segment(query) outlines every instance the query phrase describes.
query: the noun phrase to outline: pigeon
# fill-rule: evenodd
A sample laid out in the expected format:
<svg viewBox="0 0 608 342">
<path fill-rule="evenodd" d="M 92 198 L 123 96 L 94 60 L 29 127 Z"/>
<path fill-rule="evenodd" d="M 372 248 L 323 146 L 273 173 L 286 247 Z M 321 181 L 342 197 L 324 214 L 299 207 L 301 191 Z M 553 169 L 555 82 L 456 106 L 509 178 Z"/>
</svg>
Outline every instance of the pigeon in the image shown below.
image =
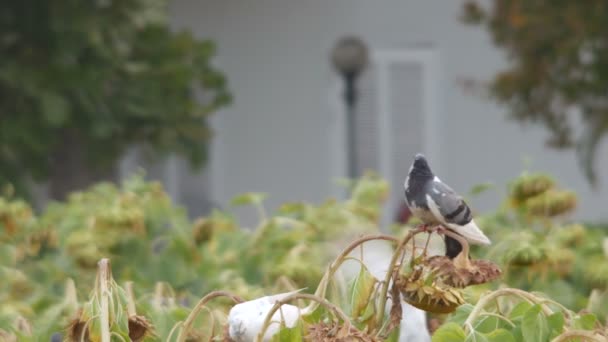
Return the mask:
<svg viewBox="0 0 608 342">
<path fill-rule="evenodd" d="M 476 244 L 488 245 L 492 242 L 478 227 L 474 221 L 470 209 L 462 197 L 446 184 L 433 174 L 423 154 L 417 154 L 404 183 L 406 204 L 414 216 L 422 220 L 427 225 L 440 225 L 460 235 L 470 242 Z M 463 250 L 461 244 L 455 239 L 445 235 L 446 256 L 453 259 Z"/>
</svg>

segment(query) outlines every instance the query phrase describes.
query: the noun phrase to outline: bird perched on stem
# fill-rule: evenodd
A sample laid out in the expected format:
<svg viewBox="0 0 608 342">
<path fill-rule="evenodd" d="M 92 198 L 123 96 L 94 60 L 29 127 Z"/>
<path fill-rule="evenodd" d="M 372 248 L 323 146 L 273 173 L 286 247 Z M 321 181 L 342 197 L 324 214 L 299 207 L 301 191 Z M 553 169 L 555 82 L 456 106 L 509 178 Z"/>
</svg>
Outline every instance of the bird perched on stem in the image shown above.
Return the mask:
<svg viewBox="0 0 608 342">
<path fill-rule="evenodd" d="M 442 226 L 465 238 L 470 243 L 488 245 L 492 243 L 475 223 L 470 209 L 463 198 L 433 174 L 423 154 L 417 154 L 404 183 L 405 191 L 405 201 L 414 216 L 422 220 L 425 225 L 436 226 Z M 457 240 L 445 235 L 446 256 L 452 259 L 462 252 L 462 246 Z"/>
</svg>

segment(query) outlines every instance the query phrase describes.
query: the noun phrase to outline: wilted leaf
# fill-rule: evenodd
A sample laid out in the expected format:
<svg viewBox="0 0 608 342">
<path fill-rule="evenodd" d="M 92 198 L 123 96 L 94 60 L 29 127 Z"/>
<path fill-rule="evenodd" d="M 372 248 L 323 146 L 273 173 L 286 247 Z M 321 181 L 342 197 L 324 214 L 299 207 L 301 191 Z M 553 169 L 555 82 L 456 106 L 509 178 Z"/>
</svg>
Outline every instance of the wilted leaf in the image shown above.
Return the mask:
<svg viewBox="0 0 608 342">
<path fill-rule="evenodd" d="M 368 305 L 376 283 L 376 279 L 372 276 L 364 265 L 361 265 L 360 271 L 357 277 L 353 281 L 350 292 L 351 313 L 352 317 L 359 317 L 365 310 Z"/>
</svg>

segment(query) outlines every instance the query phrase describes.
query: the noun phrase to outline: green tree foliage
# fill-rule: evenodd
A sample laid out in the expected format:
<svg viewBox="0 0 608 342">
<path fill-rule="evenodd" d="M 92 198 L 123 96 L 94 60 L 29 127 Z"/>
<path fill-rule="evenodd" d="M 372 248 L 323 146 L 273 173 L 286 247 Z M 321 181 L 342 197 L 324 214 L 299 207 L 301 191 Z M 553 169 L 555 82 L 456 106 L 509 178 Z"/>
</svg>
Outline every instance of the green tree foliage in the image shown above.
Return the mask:
<svg viewBox="0 0 608 342">
<path fill-rule="evenodd" d="M 171 32 L 167 22 L 167 0 L 83 1 L 25 1 L 5 1 L 0 4 L 0 116 L 0 184 L 11 183 L 22 191 L 28 178 L 46 180 L 65 162 L 62 157 L 66 154 L 73 156 L 82 155 L 80 162 L 96 168 L 109 168 L 131 144 L 147 145 L 155 153 L 177 152 L 198 166 L 205 160 L 205 147 L 211 134 L 205 119 L 215 110 L 231 101 L 224 75 L 210 64 L 216 49 L 211 41 L 195 39 L 189 32 Z M 203 95 L 196 98 L 198 91 Z"/>
<path fill-rule="evenodd" d="M 510 108 L 512 119 L 543 124 L 550 132 L 549 145 L 560 148 L 576 148 L 587 177 L 593 183 L 596 178 L 593 165 L 595 152 L 601 139 L 608 131 L 608 47 L 605 38 L 608 34 L 608 3 L 600 0 L 584 1 L 553 1 L 495 0 L 490 8 L 484 8 L 475 1 L 468 1 L 464 7 L 464 22 L 479 25 L 488 30 L 497 46 L 507 51 L 511 63 L 507 69 L 497 74 L 488 86 L 491 97 Z M 573 122 L 583 121 L 583 132 L 576 132 Z"/>
</svg>

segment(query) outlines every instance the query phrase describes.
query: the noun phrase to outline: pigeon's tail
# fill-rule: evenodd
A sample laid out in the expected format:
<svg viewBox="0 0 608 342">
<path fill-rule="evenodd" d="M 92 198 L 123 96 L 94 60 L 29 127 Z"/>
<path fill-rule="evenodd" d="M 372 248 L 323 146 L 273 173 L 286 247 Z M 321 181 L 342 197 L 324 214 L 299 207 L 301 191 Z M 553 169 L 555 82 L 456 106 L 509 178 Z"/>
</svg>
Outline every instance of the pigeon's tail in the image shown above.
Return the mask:
<svg viewBox="0 0 608 342">
<path fill-rule="evenodd" d="M 460 235 L 464 237 L 470 242 L 474 244 L 490 245 L 491 243 L 490 239 L 479 229 L 472 219 L 468 224 L 464 225 L 449 224 L 448 226 L 453 230 Z"/>
</svg>

